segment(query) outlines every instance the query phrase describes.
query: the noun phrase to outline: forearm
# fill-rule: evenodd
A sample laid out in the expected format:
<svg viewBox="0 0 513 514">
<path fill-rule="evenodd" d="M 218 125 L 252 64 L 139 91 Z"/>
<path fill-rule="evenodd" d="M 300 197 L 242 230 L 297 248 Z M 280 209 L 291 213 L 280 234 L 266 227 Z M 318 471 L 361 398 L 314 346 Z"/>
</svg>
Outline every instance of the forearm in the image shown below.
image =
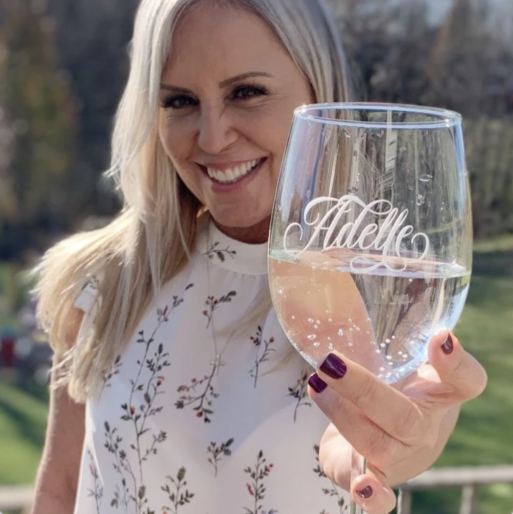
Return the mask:
<svg viewBox="0 0 513 514">
<path fill-rule="evenodd" d="M 66 496 L 58 493 L 42 490 L 38 490 L 36 493 L 31 514 L 46 514 L 50 513 L 55 514 L 73 514 L 75 500 L 73 495 Z"/>
<path fill-rule="evenodd" d="M 422 454 L 417 454 L 410 459 L 402 462 L 387 474 L 391 485 L 398 485 L 418 475 L 432 466 L 441 454 L 456 424 L 460 410 L 460 406 L 458 405 L 451 408 L 446 414 L 441 425 L 438 439 L 434 447 L 427 450 Z"/>
</svg>

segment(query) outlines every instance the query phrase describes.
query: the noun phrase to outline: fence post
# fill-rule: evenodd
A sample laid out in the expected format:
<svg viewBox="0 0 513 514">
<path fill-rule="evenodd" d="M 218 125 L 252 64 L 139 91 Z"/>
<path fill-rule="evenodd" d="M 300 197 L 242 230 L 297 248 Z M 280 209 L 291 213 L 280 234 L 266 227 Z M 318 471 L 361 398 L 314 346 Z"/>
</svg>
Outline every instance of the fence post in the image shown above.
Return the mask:
<svg viewBox="0 0 513 514">
<path fill-rule="evenodd" d="M 463 485 L 462 492 L 460 510 L 460 514 L 477 514 L 478 499 L 479 493 L 479 487 L 475 484 Z"/>
<path fill-rule="evenodd" d="M 398 505 L 397 514 L 411 514 L 412 502 L 412 491 L 409 489 L 401 488 L 399 491 L 398 501 Z"/>
</svg>

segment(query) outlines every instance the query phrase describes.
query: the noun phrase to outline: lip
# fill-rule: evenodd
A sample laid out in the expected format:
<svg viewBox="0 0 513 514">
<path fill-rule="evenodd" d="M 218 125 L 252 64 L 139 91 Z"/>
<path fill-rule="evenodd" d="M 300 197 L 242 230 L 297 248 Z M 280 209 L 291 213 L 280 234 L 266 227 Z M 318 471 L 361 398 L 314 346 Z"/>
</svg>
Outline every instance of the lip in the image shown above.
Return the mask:
<svg viewBox="0 0 513 514">
<path fill-rule="evenodd" d="M 267 161 L 267 157 L 260 157 L 261 161 L 254 170 L 234 182 L 225 184 L 220 183 L 210 178 L 207 172 L 207 165 L 197 163 L 203 174 L 210 184 L 212 191 L 216 193 L 229 193 L 243 187 L 253 180 L 258 174 L 262 167 Z M 235 161 L 227 163 L 208 163 L 208 167 L 214 168 L 218 170 L 222 170 L 241 165 L 252 161 L 250 160 L 245 160 L 243 161 Z"/>
</svg>

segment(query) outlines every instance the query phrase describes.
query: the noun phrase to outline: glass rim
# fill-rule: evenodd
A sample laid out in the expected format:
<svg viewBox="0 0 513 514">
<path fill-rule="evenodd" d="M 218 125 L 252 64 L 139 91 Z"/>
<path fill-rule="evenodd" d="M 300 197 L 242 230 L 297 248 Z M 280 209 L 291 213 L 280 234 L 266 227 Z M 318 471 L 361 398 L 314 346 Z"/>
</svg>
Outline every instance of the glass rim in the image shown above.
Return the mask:
<svg viewBox="0 0 513 514">
<path fill-rule="evenodd" d="M 456 126 L 461 124 L 462 116 L 457 112 L 441 108 L 409 104 L 370 102 L 337 102 L 333 103 L 315 103 L 302 105 L 294 110 L 294 119 L 299 119 L 313 122 L 354 128 L 397 129 L 401 130 L 408 129 L 422 129 L 445 128 Z M 421 114 L 432 116 L 433 120 L 419 121 L 395 122 L 373 121 L 341 120 L 313 114 L 316 111 L 323 110 L 327 110 L 331 109 L 337 111 L 371 111 Z"/>
</svg>

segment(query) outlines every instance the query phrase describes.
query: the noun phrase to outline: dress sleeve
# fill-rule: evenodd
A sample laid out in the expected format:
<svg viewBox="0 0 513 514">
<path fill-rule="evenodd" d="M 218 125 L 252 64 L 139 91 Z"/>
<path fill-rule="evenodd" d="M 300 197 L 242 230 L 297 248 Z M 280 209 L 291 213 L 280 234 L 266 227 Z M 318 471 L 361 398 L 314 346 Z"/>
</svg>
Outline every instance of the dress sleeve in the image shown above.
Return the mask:
<svg viewBox="0 0 513 514">
<path fill-rule="evenodd" d="M 80 292 L 77 296 L 74 302 L 74 307 L 75 307 L 81 310 L 86 314 L 90 313 L 94 306 L 99 300 L 99 289 L 100 281 L 97 276 L 93 276 L 87 281 Z"/>
<path fill-rule="evenodd" d="M 90 277 L 84 285 L 82 289 L 75 299 L 74 303 L 74 307 L 83 311 L 84 315 L 80 326 L 76 342 L 79 346 L 81 342 L 88 338 L 91 329 L 94 325 L 95 319 L 101 305 L 100 288 L 101 275 L 95 275 Z"/>
</svg>

